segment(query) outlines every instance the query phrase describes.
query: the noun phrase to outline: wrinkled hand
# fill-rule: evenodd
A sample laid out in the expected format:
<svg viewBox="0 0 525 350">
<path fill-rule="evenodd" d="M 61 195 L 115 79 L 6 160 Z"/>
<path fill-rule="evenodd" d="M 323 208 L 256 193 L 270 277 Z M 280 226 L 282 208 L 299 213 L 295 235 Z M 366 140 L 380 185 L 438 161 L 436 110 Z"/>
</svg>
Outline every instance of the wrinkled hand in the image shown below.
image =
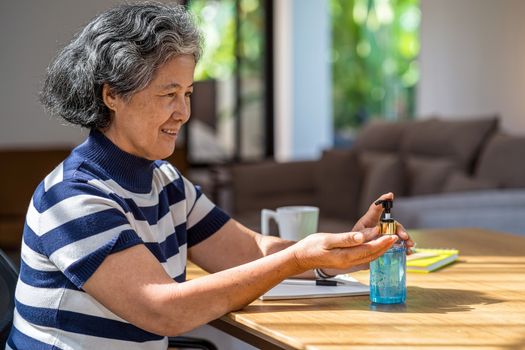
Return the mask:
<svg viewBox="0 0 525 350">
<path fill-rule="evenodd" d="M 301 269 L 306 271 L 315 268 L 346 270 L 365 264 L 379 257 L 397 241 L 398 236 L 386 236 L 378 237 L 377 227 L 373 229 L 365 229 L 364 232 L 350 232 L 333 234 L 321 233 L 310 235 L 293 246 L 296 262 Z"/>
<path fill-rule="evenodd" d="M 414 243 L 402 225 L 397 222 L 397 235 L 391 236 L 379 236 L 378 225 L 383 210 L 381 206 L 372 203 L 366 213 L 357 222 L 351 232 L 336 234 L 321 233 L 309 236 L 297 244 L 300 249 L 296 255 L 299 264 L 308 268 L 322 268 L 329 274 L 345 273 L 368 268 L 369 262 L 380 256 L 394 244 L 399 238 L 405 241 L 407 248 L 407 253 L 410 254 Z M 394 193 L 382 194 L 378 199 L 394 199 Z"/>
</svg>

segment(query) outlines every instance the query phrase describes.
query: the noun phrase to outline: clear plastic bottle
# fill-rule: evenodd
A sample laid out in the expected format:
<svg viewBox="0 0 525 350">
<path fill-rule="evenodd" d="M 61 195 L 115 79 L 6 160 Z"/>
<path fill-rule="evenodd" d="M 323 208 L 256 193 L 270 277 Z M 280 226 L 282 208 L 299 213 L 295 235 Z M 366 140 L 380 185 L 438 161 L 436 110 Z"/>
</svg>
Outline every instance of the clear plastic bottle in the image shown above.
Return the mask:
<svg viewBox="0 0 525 350">
<path fill-rule="evenodd" d="M 373 303 L 384 304 L 391 304 L 404 303 L 406 300 L 406 246 L 402 240 L 398 240 L 391 248 L 380 257 L 370 263 L 370 299 Z M 397 229 L 395 220 L 391 216 L 390 210 L 393 205 L 392 200 L 381 200 L 374 203 L 377 205 L 382 204 L 384 211 L 384 215 L 380 222 L 380 234 L 395 234 Z"/>
</svg>

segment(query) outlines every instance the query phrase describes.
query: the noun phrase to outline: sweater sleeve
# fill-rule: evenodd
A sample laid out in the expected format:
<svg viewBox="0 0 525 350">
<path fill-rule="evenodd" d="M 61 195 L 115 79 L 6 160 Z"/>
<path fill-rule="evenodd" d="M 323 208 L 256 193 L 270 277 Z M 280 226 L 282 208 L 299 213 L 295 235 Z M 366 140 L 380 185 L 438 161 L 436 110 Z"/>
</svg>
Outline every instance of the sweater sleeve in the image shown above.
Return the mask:
<svg viewBox="0 0 525 350">
<path fill-rule="evenodd" d="M 76 287 L 81 288 L 109 254 L 143 243 L 141 239 L 131 226 L 124 210 L 112 196 L 93 186 L 83 182 L 65 181 L 54 186 L 47 191 L 37 189 L 30 205 L 27 216 L 27 225 L 31 232 L 25 238 L 31 246 L 35 247 L 48 257 Z"/>
<path fill-rule="evenodd" d="M 188 247 L 198 244 L 218 231 L 226 222 L 230 220 L 230 216 L 218 207 L 202 193 L 200 187 L 193 184 L 188 180 L 186 178 L 182 177 L 184 184 L 184 190 L 186 198 L 187 218 Z"/>
</svg>

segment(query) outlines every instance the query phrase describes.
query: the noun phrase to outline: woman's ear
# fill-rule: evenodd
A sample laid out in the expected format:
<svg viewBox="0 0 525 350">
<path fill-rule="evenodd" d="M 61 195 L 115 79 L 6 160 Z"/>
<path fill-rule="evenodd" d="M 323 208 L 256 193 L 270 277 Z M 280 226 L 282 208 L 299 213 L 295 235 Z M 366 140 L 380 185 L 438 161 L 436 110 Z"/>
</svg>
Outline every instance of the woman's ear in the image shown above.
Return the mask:
<svg viewBox="0 0 525 350">
<path fill-rule="evenodd" d="M 116 95 L 112 90 L 107 83 L 104 83 L 103 86 L 102 93 L 102 97 L 105 104 L 111 111 L 115 112 L 117 108 L 117 99 L 118 99 Z"/>
</svg>

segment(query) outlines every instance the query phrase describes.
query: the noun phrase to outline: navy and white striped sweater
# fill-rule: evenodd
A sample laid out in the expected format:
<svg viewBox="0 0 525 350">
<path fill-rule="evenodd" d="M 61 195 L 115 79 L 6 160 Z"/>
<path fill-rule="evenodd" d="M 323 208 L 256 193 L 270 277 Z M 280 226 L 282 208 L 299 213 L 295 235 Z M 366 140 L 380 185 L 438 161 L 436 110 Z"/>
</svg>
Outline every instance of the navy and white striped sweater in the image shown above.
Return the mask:
<svg viewBox="0 0 525 350">
<path fill-rule="evenodd" d="M 210 201 L 171 165 L 164 161 L 149 161 L 124 152 L 117 147 L 100 132 L 92 131 L 86 142 L 74 149 L 69 157 L 47 176 L 35 191 L 28 210 L 22 243 L 20 276 L 17 284 L 14 323 L 6 349 L 114 349 L 167 349 L 167 339 L 135 327 L 111 312 L 82 290 L 83 285 L 108 255 L 138 244 L 144 244 L 156 257 L 170 276 L 177 282 L 185 281 L 187 249 L 212 235 L 228 221 L 229 217 Z"/>
</svg>

